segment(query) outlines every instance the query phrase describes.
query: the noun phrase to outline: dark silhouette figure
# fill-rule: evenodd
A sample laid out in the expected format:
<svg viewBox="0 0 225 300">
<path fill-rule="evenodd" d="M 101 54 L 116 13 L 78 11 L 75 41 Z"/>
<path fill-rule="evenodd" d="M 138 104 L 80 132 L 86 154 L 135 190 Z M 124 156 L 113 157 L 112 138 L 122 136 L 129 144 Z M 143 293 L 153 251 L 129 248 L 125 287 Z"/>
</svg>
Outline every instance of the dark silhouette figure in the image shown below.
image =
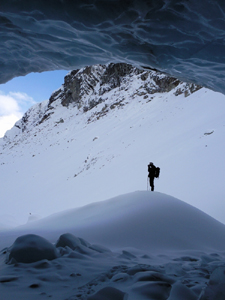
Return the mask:
<svg viewBox="0 0 225 300">
<path fill-rule="evenodd" d="M 154 191 L 154 181 L 156 170 L 156 168 L 152 162 L 150 162 L 148 166 L 148 175 L 151 188 L 151 191 Z"/>
</svg>

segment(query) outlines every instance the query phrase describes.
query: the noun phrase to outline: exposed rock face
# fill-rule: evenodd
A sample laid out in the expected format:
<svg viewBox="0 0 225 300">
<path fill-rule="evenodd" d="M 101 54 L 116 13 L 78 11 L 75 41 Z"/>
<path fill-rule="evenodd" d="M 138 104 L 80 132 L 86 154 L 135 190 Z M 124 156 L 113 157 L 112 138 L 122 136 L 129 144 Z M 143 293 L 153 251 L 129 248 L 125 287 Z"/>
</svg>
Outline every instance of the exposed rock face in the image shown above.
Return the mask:
<svg viewBox="0 0 225 300">
<path fill-rule="evenodd" d="M 177 79 L 157 71 L 153 70 L 147 70 L 139 69 L 128 64 L 122 63 L 115 64 L 90 66 L 80 70 L 75 70 L 65 77 L 64 81 L 63 90 L 56 91 L 50 98 L 49 105 L 59 98 L 60 95 L 62 105 L 67 106 L 71 104 L 81 107 L 83 103 L 85 105 L 84 110 L 90 109 L 103 101 L 102 96 L 111 90 L 121 87 L 121 89 L 126 89 L 129 84 L 131 84 L 133 76 L 141 78 L 142 84 L 141 86 L 143 95 L 148 94 L 161 93 L 168 92 L 177 87 L 181 82 Z M 187 84 L 187 88 L 191 93 L 198 89 L 198 86 L 193 84 Z M 94 96 L 91 101 L 87 100 L 93 96 Z"/>
<path fill-rule="evenodd" d="M 155 70 L 149 70 L 139 69 L 128 64 L 118 63 L 119 64 L 99 65 L 89 66 L 79 70 L 73 70 L 65 77 L 63 86 L 52 94 L 49 100 L 38 104 L 32 107 L 26 112 L 21 120 L 16 123 L 14 127 L 17 129 L 16 134 L 28 132 L 33 128 L 51 118 L 51 115 L 57 111 L 56 107 L 59 106 L 66 108 L 76 108 L 82 113 L 86 113 L 94 108 L 98 107 L 92 115 L 88 118 L 88 123 L 107 115 L 110 110 L 124 107 L 130 101 L 136 101 L 137 97 L 142 97 L 150 102 L 156 93 L 165 93 L 172 92 L 177 96 L 183 93 L 185 97 L 202 87 L 189 83 L 184 83 L 174 78 Z M 65 121 L 60 118 L 56 123 L 62 123 Z M 7 140 L 7 136 L 3 139 Z"/>
<path fill-rule="evenodd" d="M 26 112 L 22 118 L 22 119 L 17 122 L 16 121 L 15 127 L 21 130 L 21 132 L 25 132 L 27 129 L 28 128 L 33 127 L 43 122 L 47 119 L 54 113 L 50 108 L 46 109 L 46 102 L 42 102 L 37 104 L 32 107 Z"/>
</svg>

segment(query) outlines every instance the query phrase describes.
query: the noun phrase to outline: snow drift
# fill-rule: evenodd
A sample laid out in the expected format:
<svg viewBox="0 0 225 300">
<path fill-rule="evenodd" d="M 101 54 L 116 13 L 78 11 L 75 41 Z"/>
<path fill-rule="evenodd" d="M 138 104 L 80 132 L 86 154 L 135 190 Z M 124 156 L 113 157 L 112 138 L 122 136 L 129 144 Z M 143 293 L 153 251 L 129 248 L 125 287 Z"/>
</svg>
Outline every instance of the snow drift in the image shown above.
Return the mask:
<svg viewBox="0 0 225 300">
<path fill-rule="evenodd" d="M 57 254 L 55 249 L 53 245 L 49 242 L 43 238 L 36 235 L 30 234 L 18 237 L 11 247 L 10 246 L 9 255 L 7 259 L 7 262 L 11 264 L 16 262 L 29 263 L 35 262 L 38 261 L 45 259 L 50 260 L 56 259 L 57 258 Z"/>
<path fill-rule="evenodd" d="M 130 299 L 155 300 L 199 300 L 213 300 L 224 299 L 225 294 L 223 282 L 224 278 L 225 244 L 225 226 L 199 210 L 175 198 L 156 192 L 139 191 L 60 213 L 39 221 L 35 221 L 5 234 L 1 233 L 0 246 L 6 246 L 0 253 L 0 297 L 4 299 L 15 300 L 19 294 L 22 299 L 40 300 L 44 297 L 51 297 L 57 300 L 67 299 L 98 300 Z M 8 254 L 11 258 L 9 265 L 5 263 Z M 9 243 L 19 236 L 11 247 Z M 51 243 L 40 236 L 45 236 Z"/>
<path fill-rule="evenodd" d="M 131 247 L 152 252 L 161 252 L 172 250 L 225 250 L 225 226 L 211 217 L 190 205 L 170 196 L 156 192 L 140 191 L 120 196 L 104 201 L 93 203 L 82 207 L 56 214 L 41 220 L 29 223 L 25 226 L 19 227 L 17 231 L 26 232 L 39 233 L 55 242 L 62 233 L 69 232 L 90 242 L 100 244 L 112 248 L 122 248 Z"/>
</svg>

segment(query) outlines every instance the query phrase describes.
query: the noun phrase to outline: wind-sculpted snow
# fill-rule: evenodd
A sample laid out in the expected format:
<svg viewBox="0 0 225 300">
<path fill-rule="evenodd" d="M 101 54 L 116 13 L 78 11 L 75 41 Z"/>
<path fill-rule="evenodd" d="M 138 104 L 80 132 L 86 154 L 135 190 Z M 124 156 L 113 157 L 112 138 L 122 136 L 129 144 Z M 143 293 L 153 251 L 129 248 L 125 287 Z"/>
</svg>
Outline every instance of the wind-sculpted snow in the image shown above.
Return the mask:
<svg viewBox="0 0 225 300">
<path fill-rule="evenodd" d="M 199 210 L 177 199 L 164 194 L 144 191 L 122 195 L 114 198 L 60 213 L 5 233 L 1 233 L 0 246 L 0 291 L 1 299 L 21 299 L 38 300 L 50 298 L 56 300 L 138 300 L 182 300 L 219 300 L 225 297 L 224 281 L 225 277 L 225 269 L 224 264 L 225 226 Z M 11 243 L 16 236 L 19 236 L 11 247 Z M 25 230 L 36 234 L 24 234 Z M 64 233 L 68 228 L 70 233 Z M 3 245 L 7 247 L 2 249 Z"/>
<path fill-rule="evenodd" d="M 131 247 L 148 251 L 159 253 L 170 250 L 174 251 L 195 250 L 209 251 L 220 250 L 224 251 L 225 245 L 225 225 L 217 221 L 208 215 L 193 207 L 171 196 L 160 193 L 151 193 L 147 191 L 137 191 L 139 192 L 130 193 L 115 197 L 106 201 L 101 201 L 67 211 L 62 212 L 20 227 L 16 233 L 31 231 L 38 235 L 40 231 L 47 239 L 51 231 L 51 239 L 55 234 L 55 239 L 59 234 L 67 231 L 79 236 L 92 243 L 96 243 L 111 248 Z M 63 247 L 68 246 L 72 249 L 81 247 L 82 241 L 68 234 L 61 236 L 56 245 L 58 247 Z"/>
<path fill-rule="evenodd" d="M 0 53 L 0 82 L 3 83 L 16 76 L 24 75 L 31 72 L 38 72 L 57 69 L 73 69 L 98 63 L 125 62 L 139 66 L 157 68 L 183 80 L 189 80 L 224 93 L 225 65 L 224 52 L 225 48 L 224 35 L 225 37 L 224 3 L 218 0 L 186 1 L 182 0 L 178 1 L 158 0 L 151 1 L 139 0 L 131 0 L 127 1 L 117 0 L 106 1 L 94 0 L 65 1 L 60 0 L 48 1 L 2 0 L 0 8 L 0 38 L 1 42 Z"/>
<path fill-rule="evenodd" d="M 45 239 L 36 235 L 30 234 L 29 234 L 22 236 L 18 237 L 10 249 L 7 261 L 10 264 L 17 262 L 28 263 L 30 263 L 38 261 L 45 259 L 50 260 L 57 258 L 57 255 L 56 250 L 52 244 Z"/>
</svg>

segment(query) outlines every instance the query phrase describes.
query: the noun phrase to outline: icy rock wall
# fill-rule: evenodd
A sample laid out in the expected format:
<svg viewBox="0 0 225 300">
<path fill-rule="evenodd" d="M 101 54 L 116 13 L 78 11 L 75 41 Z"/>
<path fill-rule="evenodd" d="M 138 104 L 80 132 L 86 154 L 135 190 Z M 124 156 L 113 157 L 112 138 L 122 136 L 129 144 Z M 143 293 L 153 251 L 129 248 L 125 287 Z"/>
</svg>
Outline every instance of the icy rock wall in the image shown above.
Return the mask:
<svg viewBox="0 0 225 300">
<path fill-rule="evenodd" d="M 221 92 L 225 92 L 224 82 L 225 76 L 225 17 L 225 2 L 218 0 L 203 0 L 199 1 L 193 0 L 188 1 L 182 0 L 175 1 L 171 0 L 109 0 L 80 0 L 76 1 L 62 0 L 42 0 L 36 1 L 16 0 L 2 0 L 0 7 L 0 84 L 5 82 L 16 76 L 24 75 L 28 73 L 59 69 L 65 69 L 69 70 L 83 67 L 87 65 L 102 64 L 107 64 L 111 62 L 125 62 L 140 67 L 151 67 L 167 73 L 182 80 L 189 81 L 200 84 Z"/>
</svg>

